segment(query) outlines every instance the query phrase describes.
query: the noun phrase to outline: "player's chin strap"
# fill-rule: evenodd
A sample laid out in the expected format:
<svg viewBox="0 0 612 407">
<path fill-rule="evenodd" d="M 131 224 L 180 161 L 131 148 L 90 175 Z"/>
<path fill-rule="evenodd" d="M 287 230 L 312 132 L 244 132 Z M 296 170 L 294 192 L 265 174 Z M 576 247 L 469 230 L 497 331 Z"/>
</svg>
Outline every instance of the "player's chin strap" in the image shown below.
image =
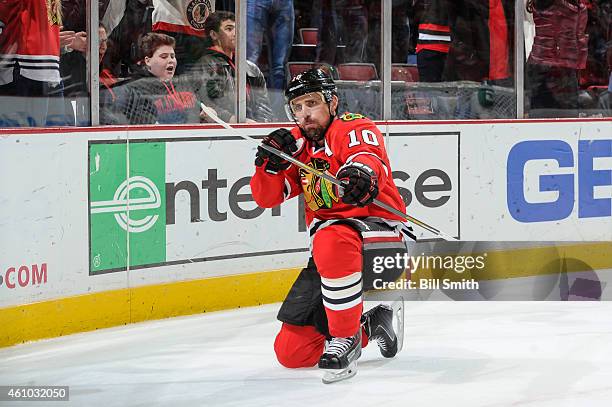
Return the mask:
<svg viewBox="0 0 612 407">
<path fill-rule="evenodd" d="M 342 189 L 344 184 L 335 177 L 316 169 L 273 147 L 263 143 L 247 135 L 235 133 L 245 139 L 256 143 L 264 149 L 280 157 L 302 169 L 323 179 L 326 180 Z M 375 198 L 373 204 L 410 222 L 434 234 L 447 241 L 456 241 L 457 239 L 424 222 L 404 213 L 389 205 Z M 207 106 L 201 103 L 201 108 L 212 120 L 229 130 L 234 130 L 230 125 L 222 120 Z"/>
</svg>

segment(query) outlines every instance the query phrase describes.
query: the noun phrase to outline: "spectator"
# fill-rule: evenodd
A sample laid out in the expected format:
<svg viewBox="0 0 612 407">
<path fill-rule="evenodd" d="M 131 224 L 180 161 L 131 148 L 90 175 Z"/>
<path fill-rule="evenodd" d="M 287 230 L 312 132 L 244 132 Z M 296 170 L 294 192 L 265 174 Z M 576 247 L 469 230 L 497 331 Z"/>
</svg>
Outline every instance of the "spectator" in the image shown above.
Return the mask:
<svg viewBox="0 0 612 407">
<path fill-rule="evenodd" d="M 119 80 L 110 69 L 105 67 L 104 58 L 108 48 L 109 41 L 107 32 L 103 25 L 100 23 L 99 40 L 99 56 L 100 66 L 99 70 L 100 88 L 99 104 L 100 120 L 101 125 L 109 121 L 106 116 L 106 112 L 110 111 L 113 105 L 116 101 L 117 97 L 113 88 L 119 83 Z"/>
<path fill-rule="evenodd" d="M 108 90 L 117 83 L 117 79 L 113 72 L 108 68 L 104 67 L 104 58 L 108 48 L 108 41 L 109 43 L 108 34 L 106 29 L 101 23 L 99 26 L 99 54 L 100 70 L 99 68 L 100 85 Z"/>
<path fill-rule="evenodd" d="M 0 98 L 0 127 L 64 125 L 66 120 L 63 108 L 63 100 L 52 104 L 50 98 L 63 99 L 63 88 L 61 83 L 59 70 L 61 11 L 60 0 L 2 0 L 0 4 L 0 15 L 5 26 L 0 29 Z M 63 37 L 70 42 L 71 35 Z"/>
<path fill-rule="evenodd" d="M 163 33 L 173 37 L 176 42 L 175 50 L 178 63 L 177 70 L 177 76 L 184 72 L 190 70 L 192 66 L 204 53 L 206 48 L 205 35 L 205 24 L 207 17 L 215 11 L 215 0 L 202 0 L 198 1 L 188 0 L 153 0 L 152 31 Z"/>
<path fill-rule="evenodd" d="M 578 70 L 586 67 L 588 39 L 586 32 L 588 13 L 586 5 L 583 0 L 528 0 L 527 5 L 527 11 L 532 12 L 535 24 L 536 35 L 534 39 L 532 50 L 527 62 L 527 77 L 532 111 L 530 116 L 548 116 L 551 112 L 542 111 L 538 112 L 533 111 L 539 109 L 555 109 L 554 116 L 576 116 L 578 107 Z"/>
<path fill-rule="evenodd" d="M 405 63 L 416 64 L 416 57 L 415 53 L 417 37 L 418 35 L 415 23 L 415 11 L 413 5 L 413 0 L 392 0 L 392 63 Z"/>
<path fill-rule="evenodd" d="M 89 91 L 87 84 L 87 32 L 81 31 L 75 34 L 72 42 L 62 50 L 62 54 L 60 60 L 60 71 L 64 86 L 64 93 L 66 100 L 66 105 L 67 111 L 71 111 L 73 107 L 69 105 L 71 101 L 74 105 L 77 126 L 78 125 L 89 125 L 88 104 Z M 75 124 L 75 117 L 72 117 L 71 123 Z M 99 32 L 106 30 L 100 27 Z M 105 44 L 104 50 L 107 48 Z"/>
<path fill-rule="evenodd" d="M 183 80 L 173 80 L 177 64 L 174 51 L 175 40 L 168 35 L 157 33 L 148 33 L 139 42 L 141 52 L 143 56 L 142 67 L 128 84 L 116 88 L 116 101 L 112 108 L 112 115 L 108 115 L 110 123 L 104 124 L 172 124 L 195 123 L 200 122 L 200 105 L 188 82 Z"/>
<path fill-rule="evenodd" d="M 450 29 L 448 23 L 448 11 L 447 0 L 415 0 L 415 6 L 417 7 L 418 23 L 418 37 L 416 50 L 417 54 L 417 62 L 419 74 L 419 80 L 422 82 L 441 82 L 444 69 L 451 42 Z"/>
<path fill-rule="evenodd" d="M 247 36 L 249 40 L 247 44 L 247 59 L 257 65 L 261 53 L 264 34 L 267 40 L 269 68 L 268 87 L 272 93 L 271 99 L 274 113 L 277 118 L 286 120 L 285 103 L 283 94 L 287 78 L 287 64 L 293 41 L 294 25 L 295 18 L 293 0 L 247 0 Z"/>
<path fill-rule="evenodd" d="M 319 0 L 313 4 L 314 26 L 318 28 L 317 61 L 333 65 L 345 62 L 365 62 L 368 37 L 368 10 L 362 0 Z M 346 46 L 342 55 L 337 55 L 337 45 L 342 43 Z"/>
<path fill-rule="evenodd" d="M 444 67 L 442 81 L 470 81 L 480 83 L 479 89 L 467 92 L 458 89 L 457 100 L 454 117 L 460 119 L 484 118 L 492 114 L 503 117 L 515 117 L 514 107 L 508 107 L 501 111 L 496 112 L 492 110 L 496 105 L 514 106 L 513 96 L 502 92 L 496 93 L 492 85 L 512 88 L 512 79 L 514 36 L 514 0 L 492 0 L 488 1 L 472 0 L 447 1 L 451 41 Z"/>
<path fill-rule="evenodd" d="M 480 82 L 486 80 L 501 84 L 506 82 L 511 78 L 514 16 L 514 1 L 508 0 L 493 0 L 489 1 L 473 0 L 447 1 L 451 41 L 443 77 L 444 81 L 455 81 L 459 80 Z"/>
<path fill-rule="evenodd" d="M 316 0 L 310 3 L 310 9 L 312 16 L 310 26 L 318 28 L 318 41 L 316 51 L 316 61 L 333 65 L 348 62 L 369 62 L 374 63 L 378 71 L 381 72 L 380 57 L 380 40 L 382 27 L 381 0 L 368 1 L 360 0 Z M 412 16 L 412 0 L 392 0 L 392 63 L 405 63 L 411 48 L 411 40 L 409 20 Z M 342 51 L 337 47 L 343 43 Z"/>
<path fill-rule="evenodd" d="M 75 117 L 73 117 L 71 123 L 75 123 L 78 125 L 90 125 L 89 110 L 89 93 L 87 75 L 87 35 L 84 31 L 76 34 L 74 39 L 70 46 L 73 51 L 63 54 L 60 60 L 60 69 L 64 85 L 64 89 L 66 100 L 70 99 L 74 105 L 74 109 Z M 107 43 L 108 39 L 106 30 L 104 26 L 100 24 L 98 29 L 99 37 L 99 58 L 100 66 L 99 70 L 100 84 L 106 91 L 113 95 L 111 88 L 116 82 L 115 75 L 108 69 L 103 67 L 103 61 L 107 48 Z M 72 111 L 73 107 L 70 103 L 66 103 L 66 108 L 67 112 Z"/>
<path fill-rule="evenodd" d="M 210 16 L 206 22 L 206 32 L 213 44 L 199 61 L 195 70 L 196 82 L 201 81 L 202 85 L 198 93 L 202 99 L 215 108 L 219 117 L 228 122 L 237 122 L 234 108 L 236 91 L 236 74 L 234 56 L 236 46 L 235 23 L 235 16 L 232 12 L 218 11 Z M 247 86 L 246 90 L 247 102 L 247 122 L 272 122 L 272 113 L 269 103 L 265 79 L 258 66 L 247 60 Z"/>
<path fill-rule="evenodd" d="M 67 46 L 66 53 L 62 54 L 60 61 L 60 69 L 62 77 L 71 76 L 71 80 L 65 80 L 65 88 L 66 96 L 70 96 L 72 91 L 72 87 L 76 84 L 78 88 L 76 92 L 84 90 L 87 92 L 86 81 L 86 67 L 87 39 L 86 27 L 87 7 L 85 0 L 62 0 L 63 30 L 71 30 L 76 32 L 75 37 L 72 43 Z M 102 22 L 99 22 L 99 51 L 100 77 L 101 83 L 107 88 L 116 82 L 115 75 L 107 68 L 103 68 L 103 59 L 106 53 L 108 46 L 108 36 L 110 32 Z M 109 6 L 116 4 L 117 0 L 99 0 L 99 15 L 100 21 L 102 21 Z"/>
<path fill-rule="evenodd" d="M 75 32 L 76 37 L 68 47 L 74 51 L 79 51 L 80 55 L 73 57 L 80 61 L 86 54 L 87 44 L 86 21 L 87 11 L 86 0 L 61 0 L 62 4 L 63 26 L 62 30 L 70 30 Z M 99 43 L 100 79 L 108 86 L 116 81 L 115 76 L 110 69 L 102 67 L 103 59 L 106 53 L 108 46 L 108 36 L 110 32 L 102 22 L 99 25 Z M 108 7 L 118 0 L 99 0 L 99 15 L 100 21 L 103 19 Z M 63 78 L 65 76 L 62 67 L 65 55 L 61 56 L 60 69 Z M 65 88 L 69 88 L 68 84 L 66 84 Z M 73 62 L 69 57 L 68 61 Z"/>
<path fill-rule="evenodd" d="M 107 63 L 112 71 L 118 73 L 119 77 L 125 78 L 130 77 L 133 72 L 139 70 L 139 67 L 135 64 L 142 59 L 138 44 L 139 39 L 151 31 L 152 24 L 151 19 L 152 4 L 151 0 L 111 0 L 101 21 L 108 30 L 109 39 L 114 46 L 107 51 Z"/>
</svg>

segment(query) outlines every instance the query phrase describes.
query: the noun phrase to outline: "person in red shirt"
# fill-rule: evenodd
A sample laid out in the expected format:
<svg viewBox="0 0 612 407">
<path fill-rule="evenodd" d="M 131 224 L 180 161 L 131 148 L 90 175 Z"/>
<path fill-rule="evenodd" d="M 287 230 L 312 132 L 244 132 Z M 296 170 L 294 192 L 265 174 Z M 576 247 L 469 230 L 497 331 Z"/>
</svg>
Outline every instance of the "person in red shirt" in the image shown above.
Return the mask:
<svg viewBox="0 0 612 407">
<path fill-rule="evenodd" d="M 61 80 L 59 67 L 60 55 L 60 42 L 67 39 L 59 34 L 62 21 L 60 0 L 1 0 L 0 5 L 0 127 L 22 127 L 66 125 L 66 119 L 63 107 L 63 87 Z"/>
<path fill-rule="evenodd" d="M 305 213 L 311 239 L 311 259 L 294 284 L 280 309 L 278 317 L 284 324 L 275 341 L 275 351 L 280 364 L 292 368 L 314 366 L 354 376 L 354 363 L 369 340 L 377 341 L 384 357 L 393 357 L 397 351 L 397 336 L 392 327 L 393 310 L 389 307 L 380 305 L 363 315 L 362 291 L 371 288 L 372 278 L 367 260 L 369 251 L 384 242 L 386 248 L 396 252 L 406 250 L 404 218 L 372 204 L 376 198 L 403 213 L 405 205 L 392 178 L 392 173 L 382 134 L 373 122 L 360 114 L 345 113 L 339 116 L 336 87 L 330 76 L 320 69 L 312 69 L 294 77 L 285 92 L 290 112 L 298 125 L 291 130 L 277 129 L 261 142 L 289 154 L 307 165 L 336 177 L 345 184 L 341 191 L 329 181 L 317 177 L 259 146 L 255 162 L 255 173 L 251 181 L 252 195 L 259 206 L 269 208 L 302 194 L 306 202 Z M 404 270 L 392 270 L 394 280 Z"/>
</svg>

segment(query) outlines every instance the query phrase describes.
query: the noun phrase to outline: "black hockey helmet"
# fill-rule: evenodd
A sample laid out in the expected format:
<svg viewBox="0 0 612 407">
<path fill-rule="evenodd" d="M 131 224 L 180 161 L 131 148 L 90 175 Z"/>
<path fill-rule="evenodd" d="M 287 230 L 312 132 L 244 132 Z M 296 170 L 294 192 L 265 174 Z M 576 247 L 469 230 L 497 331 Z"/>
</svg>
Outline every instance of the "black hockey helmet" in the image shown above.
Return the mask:
<svg viewBox="0 0 612 407">
<path fill-rule="evenodd" d="M 331 102 L 332 98 L 332 95 L 337 95 L 336 86 L 331 76 L 321 69 L 319 68 L 314 68 L 301 73 L 292 78 L 288 85 L 285 95 L 288 103 L 295 98 L 309 93 L 318 92 L 322 93 L 327 103 Z"/>
<path fill-rule="evenodd" d="M 287 116 L 295 120 L 291 106 L 291 100 L 306 94 L 316 92 L 321 92 L 327 104 L 329 104 L 332 100 L 333 95 L 337 95 L 336 86 L 331 76 L 323 70 L 319 68 L 314 68 L 295 75 L 289 83 L 285 93 L 285 95 L 287 102 L 285 106 L 286 110 Z M 335 115 L 332 112 L 332 117 Z"/>
</svg>

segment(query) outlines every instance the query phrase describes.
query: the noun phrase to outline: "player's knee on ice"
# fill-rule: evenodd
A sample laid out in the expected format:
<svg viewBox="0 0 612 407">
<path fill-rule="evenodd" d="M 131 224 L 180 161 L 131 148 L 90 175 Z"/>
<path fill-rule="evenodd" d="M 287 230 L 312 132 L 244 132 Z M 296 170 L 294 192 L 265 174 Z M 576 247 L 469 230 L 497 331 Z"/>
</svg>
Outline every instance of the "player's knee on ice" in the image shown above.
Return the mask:
<svg viewBox="0 0 612 407">
<path fill-rule="evenodd" d="M 299 326 L 283 323 L 282 327 L 275 340 L 274 347 L 277 359 L 282 366 L 289 368 L 314 367 L 318 362 L 320 357 L 324 350 L 325 337 L 321 334 L 312 326 Z"/>
</svg>

